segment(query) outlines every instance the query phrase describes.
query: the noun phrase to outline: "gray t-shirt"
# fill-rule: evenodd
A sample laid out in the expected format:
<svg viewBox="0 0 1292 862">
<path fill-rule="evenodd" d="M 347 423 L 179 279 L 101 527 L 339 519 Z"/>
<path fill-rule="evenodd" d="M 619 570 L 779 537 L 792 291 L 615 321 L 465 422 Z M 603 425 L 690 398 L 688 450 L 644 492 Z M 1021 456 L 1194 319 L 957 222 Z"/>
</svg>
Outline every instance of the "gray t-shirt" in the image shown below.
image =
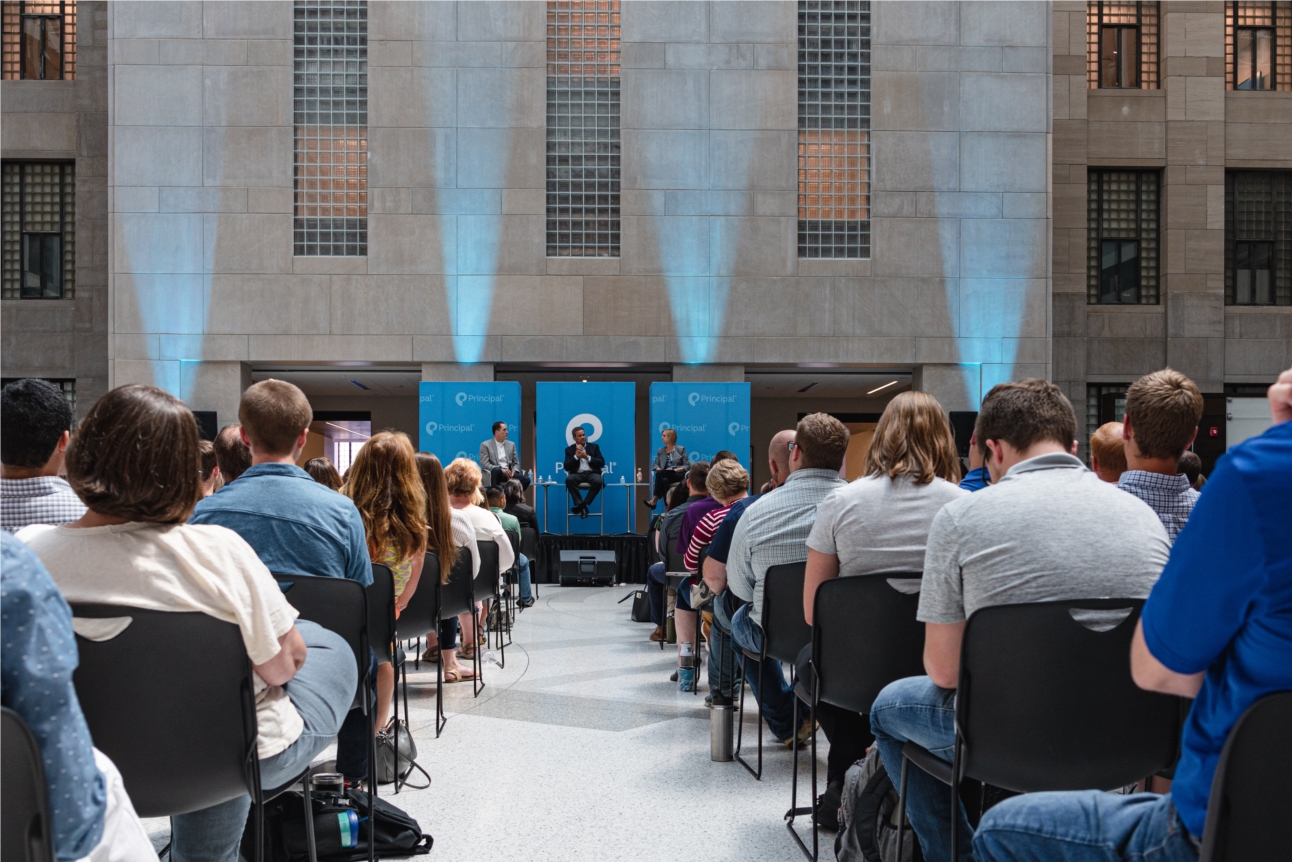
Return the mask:
<svg viewBox="0 0 1292 862">
<path fill-rule="evenodd" d="M 1016 464 L 999 483 L 946 505 L 936 516 L 930 530 L 917 620 L 930 623 L 949 624 L 965 621 L 976 609 L 994 605 L 1083 598 L 1146 598 L 1168 559 L 1171 544 L 1155 512 L 1140 500 L 1101 480 L 1072 455 L 1054 452 Z"/>
<path fill-rule="evenodd" d="M 820 505 L 807 544 L 811 550 L 839 556 L 840 577 L 895 572 L 921 572 L 924 566 L 925 552 L 931 524 L 944 505 L 970 493 L 937 477 L 931 483 L 919 485 L 908 475 L 891 480 L 886 476 L 860 478 L 827 496 Z"/>
</svg>

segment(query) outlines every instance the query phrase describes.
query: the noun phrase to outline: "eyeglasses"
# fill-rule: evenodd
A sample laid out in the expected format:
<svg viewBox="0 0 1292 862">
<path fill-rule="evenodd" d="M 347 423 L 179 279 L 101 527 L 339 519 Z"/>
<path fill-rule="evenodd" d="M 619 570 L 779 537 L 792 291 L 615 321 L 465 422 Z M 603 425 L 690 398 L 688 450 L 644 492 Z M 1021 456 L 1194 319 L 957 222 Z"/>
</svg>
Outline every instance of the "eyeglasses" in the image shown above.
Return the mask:
<svg viewBox="0 0 1292 862">
<path fill-rule="evenodd" d="M 787 451 L 792 452 L 795 447 L 795 442 L 789 441 L 787 444 Z"/>
</svg>

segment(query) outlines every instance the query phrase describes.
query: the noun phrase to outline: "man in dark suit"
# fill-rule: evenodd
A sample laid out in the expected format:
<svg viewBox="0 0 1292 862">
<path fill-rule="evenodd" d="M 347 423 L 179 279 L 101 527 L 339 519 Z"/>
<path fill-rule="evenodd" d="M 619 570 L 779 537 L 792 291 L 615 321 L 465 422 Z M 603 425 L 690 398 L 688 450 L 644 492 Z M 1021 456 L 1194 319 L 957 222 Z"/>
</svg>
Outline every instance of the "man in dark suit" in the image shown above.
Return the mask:
<svg viewBox="0 0 1292 862">
<path fill-rule="evenodd" d="M 588 517 L 589 507 L 603 487 L 602 469 L 605 463 L 598 445 L 586 442 L 586 429 L 579 427 L 573 431 L 574 443 L 566 448 L 565 453 L 564 468 L 567 474 L 566 483 L 567 489 L 575 501 L 571 511 L 583 518 Z M 586 498 L 581 498 L 579 486 L 583 482 L 590 486 Z"/>
</svg>

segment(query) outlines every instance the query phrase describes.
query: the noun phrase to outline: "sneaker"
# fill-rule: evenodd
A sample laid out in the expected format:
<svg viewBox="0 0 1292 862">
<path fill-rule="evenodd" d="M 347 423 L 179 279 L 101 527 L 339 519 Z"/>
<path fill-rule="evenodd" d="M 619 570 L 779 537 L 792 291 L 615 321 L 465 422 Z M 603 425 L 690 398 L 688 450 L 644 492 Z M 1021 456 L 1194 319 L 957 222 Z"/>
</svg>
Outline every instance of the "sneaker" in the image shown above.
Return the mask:
<svg viewBox="0 0 1292 862">
<path fill-rule="evenodd" d="M 706 697 L 706 705 L 711 709 L 714 705 L 723 706 L 734 706 L 734 699 L 720 692 L 717 692 Z"/>
<path fill-rule="evenodd" d="M 670 677 L 670 682 L 678 682 L 678 672 L 675 670 Z"/>
<path fill-rule="evenodd" d="M 522 599 L 517 602 L 517 606 L 522 609 L 526 609 L 533 606 L 535 604 L 535 600 L 532 597 L 527 599 Z"/>
<path fill-rule="evenodd" d="M 816 801 L 813 819 L 818 827 L 827 831 L 837 832 L 839 828 L 838 812 L 841 805 L 842 783 L 830 783 L 826 790 Z"/>
<path fill-rule="evenodd" d="M 803 723 L 800 728 L 797 734 L 798 742 L 800 746 L 806 744 L 819 725 L 809 719 L 804 719 Z M 782 743 L 788 746 L 792 744 L 792 737 L 791 739 L 781 740 Z"/>
</svg>

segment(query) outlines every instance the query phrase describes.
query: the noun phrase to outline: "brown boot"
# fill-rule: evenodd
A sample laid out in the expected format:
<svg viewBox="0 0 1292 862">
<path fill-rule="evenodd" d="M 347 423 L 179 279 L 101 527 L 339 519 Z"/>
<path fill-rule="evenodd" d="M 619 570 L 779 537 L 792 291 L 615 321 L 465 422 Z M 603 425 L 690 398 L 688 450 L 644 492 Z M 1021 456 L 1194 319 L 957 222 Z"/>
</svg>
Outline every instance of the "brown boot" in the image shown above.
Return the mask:
<svg viewBox="0 0 1292 862">
<path fill-rule="evenodd" d="M 652 642 L 662 642 L 665 638 L 665 630 L 664 626 L 658 626 L 652 633 L 648 639 Z"/>
</svg>

